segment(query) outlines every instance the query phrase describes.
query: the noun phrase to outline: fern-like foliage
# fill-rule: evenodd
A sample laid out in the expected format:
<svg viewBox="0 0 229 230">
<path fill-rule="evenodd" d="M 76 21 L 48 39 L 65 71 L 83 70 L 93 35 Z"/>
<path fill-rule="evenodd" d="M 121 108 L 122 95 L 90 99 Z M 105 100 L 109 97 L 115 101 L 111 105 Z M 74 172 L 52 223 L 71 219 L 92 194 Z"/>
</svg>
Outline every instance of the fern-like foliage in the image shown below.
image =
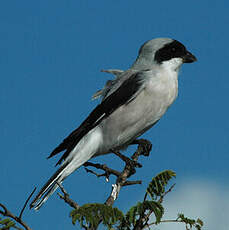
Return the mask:
<svg viewBox="0 0 229 230">
<path fill-rule="evenodd" d="M 147 188 L 145 197 L 143 202 L 139 202 L 134 206 L 130 208 L 125 217 L 125 221 L 127 221 L 122 226 L 122 229 L 130 229 L 136 225 L 140 221 L 142 221 L 141 224 L 142 225 L 146 224 L 150 215 L 153 214 L 155 217 L 155 224 L 159 224 L 164 213 L 164 209 L 160 201 L 156 198 L 163 196 L 165 193 L 165 188 L 168 183 L 170 179 L 176 176 L 175 172 L 174 172 L 170 170 L 167 170 L 160 173 L 152 179 Z M 151 199 L 150 200 L 146 200 L 147 196 L 148 195 L 149 195 Z M 126 228 L 123 227 L 124 225 Z"/>
<path fill-rule="evenodd" d="M 174 177 L 176 177 L 176 173 L 170 170 L 167 170 L 160 173 L 152 179 L 152 180 L 149 184 L 147 188 L 147 194 L 150 195 L 150 196 L 152 200 L 157 200 L 157 198 L 165 193 L 165 188 L 168 183 L 168 181 Z"/>
<path fill-rule="evenodd" d="M 120 224 L 123 220 L 124 216 L 122 212 L 119 209 L 115 208 L 102 204 L 97 203 L 93 203 L 91 204 L 86 204 L 82 206 L 78 209 L 72 211 L 70 214 L 71 215 L 73 224 L 77 223 L 75 222 L 80 222 L 81 227 L 86 226 L 90 226 L 94 228 L 95 228 L 101 223 L 107 227 L 109 229 L 110 229 L 116 224 Z"/>
<path fill-rule="evenodd" d="M 138 203 L 129 209 L 125 216 L 119 209 L 103 204 L 94 203 L 90 204 L 86 204 L 82 206 L 78 209 L 72 211 L 70 215 L 72 218 L 72 223 L 75 224 L 78 222 L 82 228 L 83 227 L 86 229 L 96 229 L 101 223 L 108 229 L 128 230 L 139 229 L 144 229 L 148 226 L 170 221 L 163 220 L 162 219 L 164 212 L 164 208 L 162 205 L 163 200 L 165 195 L 172 190 L 173 185 L 166 191 L 166 187 L 171 179 L 177 175 L 172 170 L 167 170 L 160 173 L 153 178 L 152 179 L 147 188 L 145 196 L 143 201 Z M 186 226 L 186 230 L 190 230 L 194 227 L 197 230 L 202 230 L 203 222 L 199 219 L 196 220 L 185 217 L 183 214 L 179 214 L 177 219 L 171 221 L 172 222 L 183 222 Z"/>
<path fill-rule="evenodd" d="M 159 223 L 164 213 L 164 209 L 162 205 L 158 202 L 154 201 L 146 201 L 142 202 L 139 202 L 128 211 L 125 218 L 126 224 L 130 227 L 135 225 L 138 219 L 139 219 L 148 215 L 149 214 L 154 213 L 156 219 L 156 223 Z M 147 219 L 146 221 L 148 221 Z"/>
<path fill-rule="evenodd" d="M 185 214 L 178 214 L 178 216 L 177 220 L 185 223 L 186 224 L 186 228 L 187 230 L 191 230 L 193 226 L 194 227 L 198 230 L 202 230 L 201 229 L 203 225 L 203 221 L 202 220 L 198 218 L 197 220 L 188 218 L 183 215 Z"/>
<path fill-rule="evenodd" d="M 8 218 L 2 219 L 0 217 L 0 230 L 7 230 L 15 226 L 15 224 L 12 220 Z"/>
</svg>

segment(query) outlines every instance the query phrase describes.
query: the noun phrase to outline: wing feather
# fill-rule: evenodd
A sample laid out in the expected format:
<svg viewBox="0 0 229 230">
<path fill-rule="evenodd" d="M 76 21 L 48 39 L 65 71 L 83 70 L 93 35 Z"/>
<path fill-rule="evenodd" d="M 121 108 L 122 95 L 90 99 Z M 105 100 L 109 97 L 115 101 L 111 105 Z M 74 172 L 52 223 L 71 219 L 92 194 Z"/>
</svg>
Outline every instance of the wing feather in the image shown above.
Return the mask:
<svg viewBox="0 0 229 230">
<path fill-rule="evenodd" d="M 54 149 L 48 158 L 50 158 L 59 153 L 65 150 L 64 154 L 62 156 L 56 165 L 60 164 L 69 154 L 74 148 L 84 135 L 85 135 L 96 126 L 104 119 L 108 116 L 119 107 L 130 102 L 140 92 L 143 87 L 143 82 L 141 72 L 134 72 L 126 79 L 122 83 L 117 89 L 105 97 L 103 100 L 89 115 L 78 128 L 73 131 L 70 135 L 63 140 L 61 144 Z"/>
</svg>

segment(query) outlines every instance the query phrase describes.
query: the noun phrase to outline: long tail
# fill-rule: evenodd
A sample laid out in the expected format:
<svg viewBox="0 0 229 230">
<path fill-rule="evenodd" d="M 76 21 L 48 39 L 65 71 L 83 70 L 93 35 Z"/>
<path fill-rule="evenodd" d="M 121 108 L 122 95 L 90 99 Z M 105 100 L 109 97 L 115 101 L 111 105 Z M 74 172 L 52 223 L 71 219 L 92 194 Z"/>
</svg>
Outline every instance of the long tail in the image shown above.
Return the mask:
<svg viewBox="0 0 229 230">
<path fill-rule="evenodd" d="M 58 183 L 61 184 L 65 178 L 75 171 L 78 168 L 91 158 L 97 151 L 100 145 L 102 139 L 102 135 L 100 130 L 95 128 L 95 129 L 90 132 L 85 136 L 81 139 L 81 140 L 72 151 L 69 156 L 56 172 L 53 175 L 42 188 L 30 205 L 30 208 L 34 208 L 35 210 L 39 210 L 39 209 L 55 191 L 58 187 Z"/>
<path fill-rule="evenodd" d="M 58 187 L 58 183 L 62 183 L 62 181 L 66 178 L 65 171 L 68 167 L 69 163 L 67 164 L 63 164 L 52 176 L 46 183 L 34 199 L 30 205 L 30 208 L 34 208 L 35 210 L 39 210 L 39 209 L 47 200 L 55 191 Z"/>
</svg>

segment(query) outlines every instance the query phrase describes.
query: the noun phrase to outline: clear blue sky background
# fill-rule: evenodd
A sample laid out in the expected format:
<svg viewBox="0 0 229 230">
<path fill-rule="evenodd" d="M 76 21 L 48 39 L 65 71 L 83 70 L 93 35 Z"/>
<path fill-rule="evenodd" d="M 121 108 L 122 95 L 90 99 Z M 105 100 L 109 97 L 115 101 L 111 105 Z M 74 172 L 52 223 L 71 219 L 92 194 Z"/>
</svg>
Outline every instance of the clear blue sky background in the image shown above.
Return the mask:
<svg viewBox="0 0 229 230">
<path fill-rule="evenodd" d="M 215 229 L 215 223 L 210 224 L 209 212 L 213 211 L 209 205 L 213 199 L 220 199 L 222 192 L 228 190 L 229 184 L 228 180 L 229 144 L 228 138 L 229 128 L 228 118 L 229 114 L 228 104 L 229 76 L 227 69 L 229 58 L 228 33 L 229 15 L 229 1 L 181 1 L 119 0 L 113 1 L 103 0 L 97 1 L 79 0 L 31 1 L 0 1 L 0 104 L 1 108 L 0 121 L 1 156 L 0 165 L 0 201 L 7 205 L 12 212 L 18 213 L 26 198 L 35 186 L 41 186 L 55 170 L 54 166 L 58 158 L 46 160 L 51 150 L 67 135 L 78 126 L 91 110 L 97 105 L 98 101 L 91 101 L 91 95 L 103 86 L 109 75 L 104 73 L 99 73 L 101 69 L 117 68 L 127 69 L 136 58 L 140 45 L 147 40 L 158 37 L 171 37 L 183 42 L 198 59 L 196 63 L 183 66 L 179 80 L 179 97 L 158 124 L 143 136 L 153 142 L 153 150 L 150 157 L 146 159 L 141 158 L 141 162 L 144 166 L 134 178 L 143 180 L 144 184 L 126 188 L 122 190 L 116 205 L 125 210 L 137 200 L 143 197 L 146 185 L 154 174 L 166 169 L 171 169 L 177 172 L 177 187 L 168 199 L 174 199 L 173 207 L 181 201 L 181 208 L 188 205 L 187 198 L 191 206 L 187 208 L 187 216 L 194 207 L 206 207 L 205 212 L 199 213 L 199 208 L 193 213 L 205 219 L 208 230 Z M 104 202 L 109 194 L 114 178 L 108 183 L 80 169 L 68 178 L 64 184 L 67 190 L 80 205 L 89 202 Z M 26 211 L 24 217 L 33 229 L 74 229 L 69 218 L 70 208 L 60 200 L 55 193 L 39 212 Z M 216 204 L 223 203 L 216 210 L 223 223 L 221 230 L 226 228 L 225 210 L 229 207 L 228 194 L 224 199 Z M 95 162 L 106 163 L 115 168 L 120 168 L 123 164 L 110 155 L 95 159 Z M 203 188 L 202 197 L 213 196 L 203 203 L 201 199 L 195 203 L 190 197 L 195 193 L 198 198 L 200 183 Z M 174 198 L 175 194 L 187 194 L 183 187 L 191 184 L 188 196 L 181 199 L 180 195 Z"/>
</svg>

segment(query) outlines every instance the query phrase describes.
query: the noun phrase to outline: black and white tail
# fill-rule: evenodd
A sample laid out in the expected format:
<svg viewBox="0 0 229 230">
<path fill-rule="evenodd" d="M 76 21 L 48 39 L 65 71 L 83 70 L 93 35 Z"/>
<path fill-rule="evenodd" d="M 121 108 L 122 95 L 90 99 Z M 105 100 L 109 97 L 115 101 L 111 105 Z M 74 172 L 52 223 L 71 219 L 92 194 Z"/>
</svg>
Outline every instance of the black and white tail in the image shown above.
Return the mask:
<svg viewBox="0 0 229 230">
<path fill-rule="evenodd" d="M 66 178 L 65 171 L 69 164 L 63 164 L 52 176 L 42 188 L 30 205 L 30 208 L 34 208 L 35 210 L 39 210 L 39 209 L 55 191 L 58 187 L 58 183 L 62 183 L 62 181 Z"/>
<path fill-rule="evenodd" d="M 102 142 L 102 136 L 101 132 L 98 128 L 94 128 L 96 129 L 91 130 L 88 134 L 83 137 L 80 141 L 70 153 L 69 155 L 60 167 L 47 182 L 42 188 L 37 195 L 30 205 L 30 208 L 34 208 L 35 210 L 39 210 L 39 209 L 55 191 L 58 187 L 58 183 L 61 184 L 65 178 L 75 171 L 78 168 L 91 158 L 96 153 Z"/>
</svg>

